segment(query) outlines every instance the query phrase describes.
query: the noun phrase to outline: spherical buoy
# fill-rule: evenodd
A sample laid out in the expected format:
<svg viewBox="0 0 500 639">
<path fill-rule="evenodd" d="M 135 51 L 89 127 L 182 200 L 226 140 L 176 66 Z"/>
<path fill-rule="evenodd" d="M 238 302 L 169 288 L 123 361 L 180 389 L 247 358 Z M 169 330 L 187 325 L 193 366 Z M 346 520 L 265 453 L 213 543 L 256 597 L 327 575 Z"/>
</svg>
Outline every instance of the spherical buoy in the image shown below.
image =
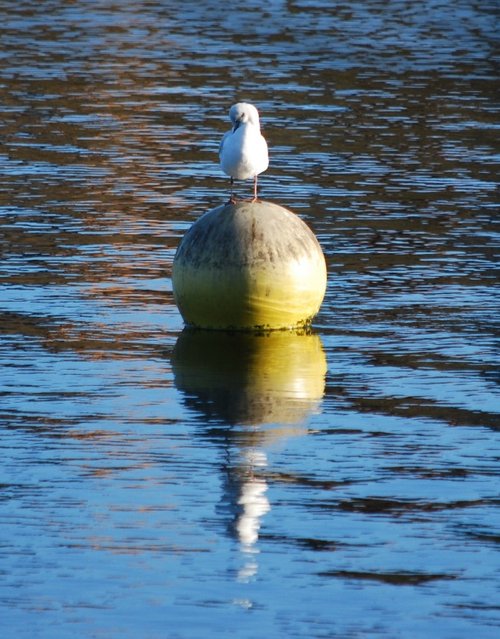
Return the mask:
<svg viewBox="0 0 500 639">
<path fill-rule="evenodd" d="M 268 202 L 239 202 L 225 204 L 206 213 L 193 224 L 180 243 L 174 259 L 172 276 L 174 296 L 182 316 L 188 326 L 210 329 L 239 330 L 272 330 L 308 326 L 319 309 L 326 289 L 326 267 L 323 252 L 314 234 L 304 222 L 289 210 Z"/>
</svg>

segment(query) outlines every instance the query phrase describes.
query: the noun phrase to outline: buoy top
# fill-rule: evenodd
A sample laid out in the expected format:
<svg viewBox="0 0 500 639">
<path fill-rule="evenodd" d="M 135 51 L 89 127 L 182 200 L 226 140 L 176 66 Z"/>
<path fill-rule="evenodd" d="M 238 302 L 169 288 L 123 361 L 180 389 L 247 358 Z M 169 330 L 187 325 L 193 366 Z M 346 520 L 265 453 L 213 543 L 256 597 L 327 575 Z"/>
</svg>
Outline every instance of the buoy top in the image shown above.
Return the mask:
<svg viewBox="0 0 500 639">
<path fill-rule="evenodd" d="M 234 204 L 225 204 L 204 214 L 188 232 L 178 250 L 176 261 L 188 255 L 191 266 L 199 266 L 203 268 L 218 268 L 225 270 L 229 267 L 241 268 L 250 265 L 254 268 L 260 265 L 269 269 L 282 269 L 284 264 L 316 258 L 318 254 L 322 254 L 317 240 L 311 229 L 297 216 L 290 211 L 276 204 L 264 201 L 250 202 L 240 201 Z"/>
</svg>

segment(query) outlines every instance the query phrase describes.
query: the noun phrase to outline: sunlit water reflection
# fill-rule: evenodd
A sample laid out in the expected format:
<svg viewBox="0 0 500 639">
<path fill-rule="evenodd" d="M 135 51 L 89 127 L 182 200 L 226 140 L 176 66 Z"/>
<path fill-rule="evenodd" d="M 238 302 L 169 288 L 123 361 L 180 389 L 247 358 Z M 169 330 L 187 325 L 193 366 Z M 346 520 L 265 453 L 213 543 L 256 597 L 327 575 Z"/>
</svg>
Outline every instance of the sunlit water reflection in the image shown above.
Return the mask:
<svg viewBox="0 0 500 639">
<path fill-rule="evenodd" d="M 498 136 L 495 2 L 391 0 L 339 3 L 304 0 L 222 4 L 210 1 L 97 3 L 23 0 L 2 5 L 0 193 L 0 426 L 3 463 L 0 478 L 0 629 L 17 638 L 134 637 L 189 639 L 238 635 L 242 637 L 496 637 L 498 625 L 498 426 Z M 231 102 L 244 98 L 258 104 L 271 152 L 271 168 L 259 180 L 262 197 L 293 209 L 314 229 L 324 249 L 329 271 L 328 291 L 312 334 L 228 335 L 184 331 L 171 294 L 171 265 L 180 237 L 199 215 L 227 198 L 227 179 L 217 167 L 217 150 Z M 251 184 L 240 183 L 239 194 L 249 196 Z"/>
</svg>

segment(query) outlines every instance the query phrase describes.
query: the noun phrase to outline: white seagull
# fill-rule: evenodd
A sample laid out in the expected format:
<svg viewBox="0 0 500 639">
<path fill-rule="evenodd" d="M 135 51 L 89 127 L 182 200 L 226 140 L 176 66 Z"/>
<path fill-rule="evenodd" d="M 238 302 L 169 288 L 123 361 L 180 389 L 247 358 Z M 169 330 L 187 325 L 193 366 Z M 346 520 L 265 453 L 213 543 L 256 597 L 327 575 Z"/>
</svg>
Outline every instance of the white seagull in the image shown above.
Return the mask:
<svg viewBox="0 0 500 639">
<path fill-rule="evenodd" d="M 220 164 L 223 171 L 231 177 L 231 191 L 230 202 L 234 202 L 233 193 L 233 184 L 234 178 L 244 180 L 254 178 L 254 193 L 253 202 L 257 201 L 257 176 L 268 168 L 269 163 L 267 143 L 260 130 L 259 113 L 254 105 L 243 102 L 239 102 L 230 108 L 229 115 L 234 127 L 223 136 L 219 149 Z"/>
</svg>

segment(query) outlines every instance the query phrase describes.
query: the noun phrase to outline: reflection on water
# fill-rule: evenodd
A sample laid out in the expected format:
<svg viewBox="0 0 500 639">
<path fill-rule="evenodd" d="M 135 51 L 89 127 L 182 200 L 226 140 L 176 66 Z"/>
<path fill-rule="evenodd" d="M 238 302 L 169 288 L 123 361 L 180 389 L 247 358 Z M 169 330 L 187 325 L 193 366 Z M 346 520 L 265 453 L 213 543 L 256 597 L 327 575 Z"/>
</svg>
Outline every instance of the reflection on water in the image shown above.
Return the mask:
<svg viewBox="0 0 500 639">
<path fill-rule="evenodd" d="M 204 434 L 224 449 L 227 460 L 223 469 L 225 486 L 222 502 L 231 515 L 233 522 L 231 529 L 239 541 L 244 554 L 249 556 L 237 576 L 244 581 L 257 575 L 258 565 L 256 558 L 258 535 L 261 519 L 272 507 L 266 494 L 268 487 L 264 472 L 267 466 L 266 448 L 292 436 L 306 435 L 308 418 L 318 410 L 323 397 L 327 367 L 325 354 L 319 336 L 313 333 L 283 331 L 257 334 L 212 332 L 185 329 L 177 340 L 172 356 L 172 365 L 176 387 L 182 394 L 186 405 L 199 413 L 206 422 L 203 426 Z M 238 449 L 236 461 L 232 459 L 232 448 Z M 231 428 L 221 428 L 221 422 Z"/>
<path fill-rule="evenodd" d="M 161 638 L 208 639 L 236 634 L 243 639 L 397 637 L 496 638 L 500 621 L 497 590 L 499 414 L 498 409 L 498 136 L 497 1 L 275 0 L 264 3 L 163 0 L 106 2 L 18 0 L 1 6 L 0 123 L 0 566 L 0 627 L 16 639 Z M 227 183 L 217 164 L 217 150 L 230 104 L 242 98 L 258 105 L 270 149 L 270 168 L 259 180 L 261 196 L 298 212 L 316 232 L 328 262 L 328 290 L 312 335 L 213 335 L 185 332 L 171 293 L 171 263 L 180 238 L 196 217 L 227 199 Z"/>
<path fill-rule="evenodd" d="M 245 562 L 238 572 L 238 580 L 247 581 L 256 576 L 258 571 L 258 562 L 256 556 L 258 549 L 256 545 L 262 517 L 271 509 L 271 505 L 266 495 L 268 488 L 267 482 L 254 476 L 254 471 L 259 468 L 264 469 L 267 465 L 267 460 L 265 452 L 253 449 L 246 452 L 244 459 L 246 476 L 241 484 L 241 492 L 237 503 L 241 510 L 236 522 L 235 529 L 245 557 Z"/>
<path fill-rule="evenodd" d="M 264 480 L 259 480 L 253 477 L 253 470 L 257 467 L 265 468 L 267 464 L 267 460 L 265 455 L 262 451 L 252 450 L 245 455 L 245 462 L 248 466 L 250 476 L 242 486 L 242 493 L 240 498 L 237 503 L 242 506 L 242 513 L 238 519 L 236 526 L 237 533 L 240 540 L 244 547 L 245 551 L 249 551 L 258 539 L 258 532 L 260 525 L 260 519 L 264 514 L 270 510 L 270 505 L 268 500 L 265 495 L 267 488 L 267 484 Z"/>
<path fill-rule="evenodd" d="M 279 331 L 257 335 L 247 334 L 184 330 L 177 341 L 172 355 L 172 364 L 176 386 L 184 394 L 186 404 L 200 411 L 209 420 L 222 420 L 230 424 L 243 424 L 257 426 L 270 423 L 287 425 L 301 424 L 307 416 L 319 407 L 324 391 L 326 369 L 326 357 L 318 335 Z"/>
</svg>

